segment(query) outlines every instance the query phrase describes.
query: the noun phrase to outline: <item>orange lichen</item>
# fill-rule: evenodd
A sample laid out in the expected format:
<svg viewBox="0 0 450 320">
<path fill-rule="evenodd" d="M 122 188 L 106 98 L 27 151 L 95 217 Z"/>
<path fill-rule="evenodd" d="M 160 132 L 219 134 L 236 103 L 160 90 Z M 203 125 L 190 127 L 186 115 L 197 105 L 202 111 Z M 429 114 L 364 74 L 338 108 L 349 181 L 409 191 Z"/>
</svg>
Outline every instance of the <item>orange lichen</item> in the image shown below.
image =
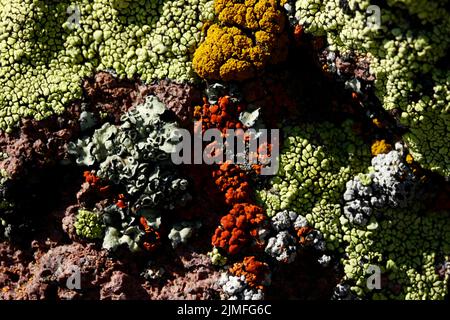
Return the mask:
<svg viewBox="0 0 450 320">
<path fill-rule="evenodd" d="M 231 164 L 225 163 L 220 166 L 218 170 L 213 171 L 213 178 L 215 179 L 215 183 L 219 188 L 220 191 L 225 193 L 225 202 L 228 204 L 234 204 L 240 202 L 248 202 L 249 198 L 250 187 L 248 181 L 246 174 L 237 166 Z"/>
<path fill-rule="evenodd" d="M 411 154 L 407 154 L 406 158 L 406 162 L 411 165 L 413 164 L 414 160 L 413 156 Z"/>
<path fill-rule="evenodd" d="M 91 185 L 93 186 L 97 184 L 100 180 L 101 179 L 91 172 L 89 171 L 84 171 L 83 175 L 85 179 L 85 182 L 87 182 Z"/>
<path fill-rule="evenodd" d="M 125 201 L 125 197 L 124 194 L 119 194 L 118 196 L 118 200 L 117 200 L 116 204 L 119 208 L 123 208 L 122 209 L 126 207 Z"/>
<path fill-rule="evenodd" d="M 148 225 L 147 221 L 144 217 L 140 217 L 140 224 L 143 228 L 145 232 L 144 240 L 142 244 L 143 245 L 144 249 L 150 252 L 154 251 L 160 246 L 161 242 L 160 235 L 158 231 L 152 227 Z"/>
<path fill-rule="evenodd" d="M 108 185 L 106 181 L 98 177 L 93 173 L 89 171 L 85 171 L 83 174 L 85 182 L 82 185 L 80 190 L 77 194 L 77 198 L 80 203 L 83 202 L 83 203 L 92 205 L 99 201 L 106 199 L 112 200 L 113 195 L 112 194 L 112 186 Z"/>
<path fill-rule="evenodd" d="M 203 78 L 228 81 L 233 80 L 243 80 L 253 77 L 269 63 L 276 64 L 286 59 L 287 55 L 287 36 L 284 30 L 286 22 L 285 15 L 276 1 L 264 0 L 247 0 L 243 2 L 235 0 L 215 0 L 215 10 L 220 24 L 214 24 L 208 29 L 205 41 L 199 47 L 194 54 L 193 65 L 197 73 Z"/>
<path fill-rule="evenodd" d="M 252 239 L 257 240 L 258 236 L 258 232 L 263 223 L 266 219 L 262 208 L 248 203 L 242 203 L 238 204 L 235 204 L 228 214 L 221 219 L 221 225 L 216 230 L 212 240 L 212 245 L 223 249 L 232 255 L 236 254 Z"/>
<path fill-rule="evenodd" d="M 303 42 L 304 30 L 302 26 L 300 25 L 296 25 L 294 29 L 293 36 L 293 37 L 295 41 L 296 46 L 300 46 Z M 323 67 L 323 68 L 327 67 L 326 63 Z M 324 71 L 326 71 L 325 68 Z"/>
<path fill-rule="evenodd" d="M 251 166 L 253 171 L 257 174 L 261 174 L 261 169 L 265 166 L 269 164 L 270 164 L 271 159 L 271 155 L 272 145 L 267 143 L 266 141 L 258 146 L 256 153 L 249 153 L 249 157 L 250 163 L 256 163 Z"/>
<path fill-rule="evenodd" d="M 384 140 L 377 140 L 372 144 L 371 148 L 371 152 L 373 156 L 375 156 L 379 154 L 382 154 L 387 153 L 392 150 L 392 146 L 389 144 Z"/>
<path fill-rule="evenodd" d="M 382 120 L 381 122 L 378 118 L 374 118 L 373 120 L 372 118 L 372 123 L 378 128 L 383 128 L 383 125 Z"/>
<path fill-rule="evenodd" d="M 84 171 L 83 175 L 85 179 L 85 183 L 87 183 L 92 187 L 98 191 L 100 193 L 105 193 L 110 190 L 110 186 L 104 184 L 99 177 L 95 176 L 96 175 L 89 171 Z"/>
<path fill-rule="evenodd" d="M 306 227 L 302 227 L 297 230 L 297 236 L 299 240 L 298 240 L 301 245 L 306 245 L 306 237 L 312 230 L 313 232 L 313 228 L 309 226 L 304 226 Z"/>
<path fill-rule="evenodd" d="M 215 128 L 219 129 L 222 133 L 226 133 L 227 129 L 239 129 L 244 128 L 243 124 L 239 120 L 239 114 L 244 110 L 244 106 L 240 104 L 236 104 L 231 101 L 230 97 L 225 96 L 219 98 L 217 105 L 210 105 L 205 99 L 203 107 L 197 106 L 194 111 L 194 118 L 198 121 L 202 121 L 202 130 L 203 132 L 211 128 Z"/>
<path fill-rule="evenodd" d="M 234 264 L 229 270 L 232 274 L 239 277 L 244 276 L 247 284 L 251 287 L 259 289 L 263 289 L 263 284 L 266 280 L 269 273 L 269 268 L 267 264 L 256 260 L 255 256 L 250 256 L 244 258 L 243 262 L 239 262 Z"/>
</svg>

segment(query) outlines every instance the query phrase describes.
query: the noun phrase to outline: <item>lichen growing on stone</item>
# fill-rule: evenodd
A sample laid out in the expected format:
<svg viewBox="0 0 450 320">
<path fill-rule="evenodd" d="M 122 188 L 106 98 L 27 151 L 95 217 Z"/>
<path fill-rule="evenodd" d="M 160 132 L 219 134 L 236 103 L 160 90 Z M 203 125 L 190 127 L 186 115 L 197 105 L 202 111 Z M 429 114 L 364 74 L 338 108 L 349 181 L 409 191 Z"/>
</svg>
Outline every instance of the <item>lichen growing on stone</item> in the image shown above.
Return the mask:
<svg viewBox="0 0 450 320">
<path fill-rule="evenodd" d="M 415 191 L 419 182 L 406 160 L 407 154 L 401 144 L 397 144 L 395 149 L 386 154 L 380 154 L 372 159 L 372 168 L 368 165 L 369 147 L 361 143 L 351 132 L 351 122 L 345 122 L 340 130 L 328 124 L 317 126 L 307 125 L 303 128 L 289 129 L 281 155 L 281 170 L 266 189 L 259 191 L 258 195 L 271 216 L 275 210 L 294 210 L 303 214 L 308 224 L 323 234 L 326 249 L 341 257 L 345 275 L 335 297 L 341 299 L 357 298 L 392 299 L 442 299 L 447 293 L 448 274 L 439 275 L 436 271 L 438 265 L 445 264 L 449 251 L 449 221 L 446 212 L 428 213 L 418 201 Z M 367 285 L 368 269 L 372 265 L 379 267 L 382 273 L 381 289 L 373 291 Z M 280 254 L 289 260 L 289 244 Z M 269 254 L 275 257 L 276 252 L 269 247 Z M 319 259 L 329 264 L 329 257 Z M 279 224 L 278 219 L 272 222 L 275 228 Z"/>
<path fill-rule="evenodd" d="M 90 240 L 101 239 L 103 236 L 104 231 L 104 227 L 103 222 L 101 217 L 98 213 L 91 211 L 80 209 L 78 212 L 74 226 L 78 235 L 83 238 Z"/>
<path fill-rule="evenodd" d="M 270 284 L 270 270 L 267 264 L 258 260 L 253 256 L 247 256 L 240 262 L 235 263 L 226 273 L 223 273 L 219 281 L 219 284 L 222 288 L 223 294 L 223 298 L 231 300 L 260 300 L 264 299 L 264 287 Z"/>
<path fill-rule="evenodd" d="M 346 217 L 351 223 L 355 223 L 361 225 L 366 225 L 376 210 L 388 208 L 404 208 L 413 203 L 416 195 L 415 192 L 418 188 L 419 179 L 414 175 L 412 170 L 406 162 L 405 152 L 401 144 L 397 144 L 396 149 L 386 154 L 380 154 L 372 159 L 372 166 L 368 168 L 369 173 L 362 173 L 346 183 L 346 189 L 343 196 L 344 202 L 344 206 L 343 210 Z"/>
<path fill-rule="evenodd" d="M 280 169 L 277 175 L 272 180 L 270 186 L 257 192 L 257 196 L 265 205 L 268 215 L 272 216 L 277 211 L 289 209 L 303 214 L 312 210 L 320 210 L 319 208 L 330 210 L 329 206 L 334 203 L 339 203 L 340 195 L 344 191 L 346 182 L 353 175 L 365 168 L 368 164 L 369 148 L 352 131 L 352 121 L 347 121 L 339 127 L 330 123 L 314 124 L 285 129 L 286 139 L 280 155 Z"/>
<path fill-rule="evenodd" d="M 0 0 L 0 237 L 0 299 L 336 299 L 448 299 L 450 254 L 448 131 L 449 80 L 448 61 L 450 23 L 448 1 L 387 0 L 371 3 L 367 0 L 78 0 Z M 280 129 L 269 133 L 272 142 L 258 140 L 257 148 L 226 142 L 226 160 L 215 158 L 218 142 L 199 141 L 196 134 L 207 134 L 211 128 L 223 139 L 235 134 L 248 142 L 254 135 L 265 137 L 261 129 Z M 272 175 L 261 174 L 267 159 L 280 169 Z M 183 154 L 184 163 L 175 165 L 172 152 Z M 198 164 L 197 147 L 203 148 L 203 164 Z M 186 132 L 194 139 L 180 149 L 179 142 L 187 142 Z M 256 165 L 245 160 L 260 160 Z"/>
<path fill-rule="evenodd" d="M 61 113 L 68 102 L 81 97 L 81 81 L 83 77 L 90 76 L 96 71 L 110 69 L 114 70 L 118 76 L 131 78 L 138 76 L 145 81 L 167 78 L 180 81 L 193 81 L 195 77 L 192 68 L 191 58 L 196 48 L 202 39 L 202 29 L 204 21 L 213 19 L 212 1 L 202 0 L 178 0 L 168 1 L 152 0 L 127 2 L 128 6 L 116 5 L 108 0 L 83 1 L 37 1 L 33 0 L 17 1 L 4 0 L 0 2 L 0 35 L 0 83 L 3 89 L 0 93 L 0 130 L 11 129 L 23 117 L 31 117 L 37 120 L 45 118 L 54 113 Z"/>
<path fill-rule="evenodd" d="M 272 234 L 267 240 L 267 244 L 264 252 L 279 262 L 288 264 L 294 262 L 299 251 L 304 248 L 312 248 L 317 251 L 320 252 L 324 251 L 325 245 L 322 235 L 319 231 L 313 229 L 308 223 L 305 217 L 297 215 L 294 211 L 283 210 L 272 216 L 270 222 Z M 319 260 L 327 264 L 330 258 L 324 254 Z"/>
<path fill-rule="evenodd" d="M 77 163 L 89 166 L 98 165 L 97 175 L 114 183 L 125 186 L 126 191 L 133 201 L 133 207 L 137 209 L 146 208 L 165 208 L 170 210 L 183 205 L 190 200 L 187 180 L 176 176 L 175 167 L 170 161 L 170 152 L 172 152 L 177 141 L 172 137 L 177 127 L 175 122 L 165 121 L 162 116 L 168 111 L 163 104 L 153 96 L 148 96 L 145 102 L 122 116 L 122 124 L 118 127 L 107 123 L 93 133 L 92 137 L 87 137 L 70 146 L 71 153 L 75 154 Z"/>
<path fill-rule="evenodd" d="M 287 57 L 287 35 L 285 31 L 286 19 L 278 1 L 260 0 L 246 0 L 242 2 L 233 0 L 216 0 L 214 4 L 215 12 L 218 18 L 218 22 L 209 27 L 205 40 L 195 52 L 193 60 L 195 71 L 203 78 L 214 80 L 244 80 L 255 76 L 262 71 L 266 65 L 282 62 Z"/>
<path fill-rule="evenodd" d="M 296 4 L 296 16 L 306 32 L 325 36 L 333 50 L 347 51 L 352 50 L 369 56 L 371 61 L 371 69 L 376 78 L 376 94 L 386 110 L 399 110 L 399 122 L 410 130 L 403 136 L 414 157 L 422 166 L 446 176 L 450 174 L 449 149 L 449 132 L 450 120 L 448 110 L 450 93 L 449 72 L 444 62 L 448 58 L 450 19 L 448 6 L 443 1 L 421 1 L 405 0 L 391 1 L 375 6 L 369 1 L 341 1 L 337 0 L 321 1 L 297 0 Z"/>
<path fill-rule="evenodd" d="M 422 300 L 431 299 L 442 300 L 447 294 L 448 272 L 441 275 L 437 272 L 438 266 L 443 264 L 447 261 L 450 250 L 450 226 L 448 216 L 441 213 L 427 213 L 422 209 L 416 206 L 405 209 L 391 209 L 383 210 L 383 219 L 380 219 L 371 226 L 363 227 L 352 227 L 346 222 L 343 228 L 344 235 L 343 239 L 347 245 L 345 251 L 346 255 L 342 260 L 345 272 L 344 283 L 350 284 L 350 291 L 361 298 Z M 374 272 L 368 269 L 372 265 L 379 267 L 382 273 L 381 290 L 370 290 L 367 285 L 369 276 Z"/>
</svg>

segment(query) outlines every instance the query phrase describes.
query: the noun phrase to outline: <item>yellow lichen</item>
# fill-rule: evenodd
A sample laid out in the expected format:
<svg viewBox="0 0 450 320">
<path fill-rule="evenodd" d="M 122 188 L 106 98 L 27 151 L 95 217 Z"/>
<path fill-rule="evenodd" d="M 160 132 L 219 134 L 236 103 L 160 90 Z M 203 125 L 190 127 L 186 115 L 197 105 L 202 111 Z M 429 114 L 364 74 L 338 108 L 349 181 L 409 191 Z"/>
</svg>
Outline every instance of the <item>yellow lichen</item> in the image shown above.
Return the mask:
<svg viewBox="0 0 450 320">
<path fill-rule="evenodd" d="M 410 154 L 409 153 L 406 157 L 406 161 L 409 165 L 413 164 L 414 160 L 412 155 Z"/>
<path fill-rule="evenodd" d="M 371 152 L 373 156 L 375 156 L 379 154 L 382 154 L 387 153 L 392 150 L 392 146 L 389 144 L 384 140 L 377 140 L 372 144 L 371 148 Z"/>
<path fill-rule="evenodd" d="M 264 0 L 247 0 L 241 4 L 235 0 L 215 0 L 215 10 L 218 17 L 219 23 L 214 24 L 208 29 L 206 39 L 194 53 L 193 64 L 196 71 L 202 78 L 217 80 L 244 80 L 256 76 L 268 63 L 275 64 L 287 59 L 287 36 L 284 30 L 286 22 L 286 18 L 276 1 Z"/>
<path fill-rule="evenodd" d="M 378 118 L 374 118 L 372 121 L 372 122 L 376 127 L 381 128 L 383 127 L 382 123 Z"/>
</svg>

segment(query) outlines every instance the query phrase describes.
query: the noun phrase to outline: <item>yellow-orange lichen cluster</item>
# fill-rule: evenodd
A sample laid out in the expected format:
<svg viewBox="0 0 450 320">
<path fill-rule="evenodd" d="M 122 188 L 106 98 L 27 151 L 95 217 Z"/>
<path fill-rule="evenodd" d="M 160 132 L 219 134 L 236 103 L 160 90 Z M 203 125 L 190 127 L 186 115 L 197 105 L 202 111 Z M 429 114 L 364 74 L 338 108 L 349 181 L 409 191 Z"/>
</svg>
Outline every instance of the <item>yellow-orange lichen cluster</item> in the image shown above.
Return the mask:
<svg viewBox="0 0 450 320">
<path fill-rule="evenodd" d="M 377 140 L 372 144 L 371 148 L 371 152 L 373 156 L 375 156 L 379 154 L 383 154 L 387 153 L 392 150 L 392 146 L 384 140 Z"/>
<path fill-rule="evenodd" d="M 194 54 L 193 63 L 194 68 L 201 78 L 226 81 L 235 80 L 244 80 L 256 76 L 267 64 L 276 64 L 286 59 L 287 55 L 287 44 L 288 40 L 287 33 L 283 32 L 286 24 L 286 18 L 276 0 L 247 0 L 243 1 L 233 0 L 215 0 L 215 11 L 218 17 L 219 23 L 211 25 L 208 30 L 205 41 L 201 44 Z"/>
</svg>

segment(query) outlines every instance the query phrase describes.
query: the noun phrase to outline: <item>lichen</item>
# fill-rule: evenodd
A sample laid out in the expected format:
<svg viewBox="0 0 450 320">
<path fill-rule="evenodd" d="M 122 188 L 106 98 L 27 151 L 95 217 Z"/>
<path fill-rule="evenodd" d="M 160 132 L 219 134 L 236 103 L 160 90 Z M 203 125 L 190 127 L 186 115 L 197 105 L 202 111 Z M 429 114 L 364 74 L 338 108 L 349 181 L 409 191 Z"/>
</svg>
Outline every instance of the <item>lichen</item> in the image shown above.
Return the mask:
<svg viewBox="0 0 450 320">
<path fill-rule="evenodd" d="M 449 72 L 443 61 L 447 59 L 449 46 L 450 18 L 448 7 L 442 1 L 422 1 L 404 0 L 388 1 L 373 7 L 369 0 L 359 1 L 347 1 L 333 0 L 323 1 L 297 0 L 296 5 L 296 17 L 305 30 L 316 35 L 326 36 L 332 50 L 353 51 L 367 55 L 371 61 L 370 67 L 376 78 L 376 93 L 385 110 L 400 110 L 398 122 L 410 129 L 403 137 L 416 161 L 426 168 L 448 177 L 450 171 L 450 165 L 448 154 L 450 120 L 448 110 L 450 93 Z M 380 18 L 377 22 L 377 13 Z"/>
<path fill-rule="evenodd" d="M 202 39 L 203 22 L 213 18 L 212 1 L 202 0 L 175 0 L 169 1 L 153 0 L 128 2 L 127 6 L 118 6 L 108 0 L 54 1 L 41 1 L 31 0 L 19 1 L 1 0 L 0 5 L 0 50 L 0 83 L 3 89 L 0 93 L 0 130 L 11 130 L 22 117 L 31 117 L 37 120 L 43 119 L 54 113 L 62 113 L 68 102 L 81 97 L 81 78 L 92 75 L 95 71 L 111 69 L 120 77 L 132 78 L 137 75 L 143 80 L 149 82 L 156 79 L 168 78 L 180 81 L 193 81 L 195 77 L 191 62 L 193 53 Z"/>
<path fill-rule="evenodd" d="M 81 237 L 89 240 L 100 239 L 103 237 L 104 227 L 101 216 L 97 213 L 89 210 L 79 209 L 74 226 L 76 230 L 77 235 Z"/>
<path fill-rule="evenodd" d="M 244 80 L 255 76 L 262 71 L 266 65 L 282 62 L 287 56 L 287 35 L 285 31 L 286 19 L 277 1 L 261 0 L 248 0 L 242 1 L 216 0 L 213 5 L 219 22 L 209 27 L 205 40 L 194 53 L 193 64 L 196 72 L 203 78 L 214 80 Z"/>
</svg>

